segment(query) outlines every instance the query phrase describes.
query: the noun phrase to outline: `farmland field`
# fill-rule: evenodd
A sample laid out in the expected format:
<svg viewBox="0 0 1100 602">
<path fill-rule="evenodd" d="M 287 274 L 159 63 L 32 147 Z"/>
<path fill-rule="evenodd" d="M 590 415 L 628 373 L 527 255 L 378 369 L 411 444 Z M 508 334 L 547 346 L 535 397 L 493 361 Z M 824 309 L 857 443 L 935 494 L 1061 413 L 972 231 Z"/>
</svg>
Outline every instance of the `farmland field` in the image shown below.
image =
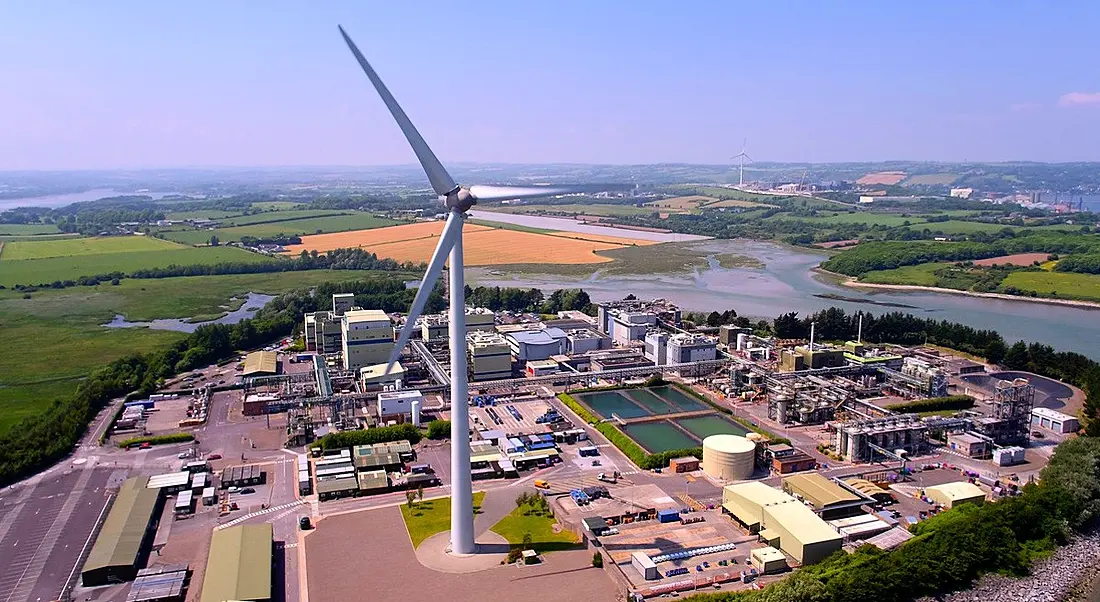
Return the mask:
<svg viewBox="0 0 1100 602">
<path fill-rule="evenodd" d="M 144 236 L 112 236 L 46 240 L 40 241 L 15 241 L 5 244 L 2 259 L 6 261 L 123 253 L 172 250 L 183 249 L 179 244 Z"/>
<path fill-rule="evenodd" d="M 978 222 L 953 220 L 949 221 L 936 223 L 931 223 L 924 226 L 935 232 L 942 232 L 945 234 L 970 234 L 979 232 L 988 233 L 993 233 L 1000 232 L 1006 228 L 1015 229 L 1019 228 L 1002 224 L 997 224 Z"/>
<path fill-rule="evenodd" d="M 706 204 L 703 208 L 710 209 L 718 208 L 741 207 L 747 208 L 752 207 L 776 207 L 776 205 L 771 205 L 766 203 L 733 199 L 728 199 Z"/>
<path fill-rule="evenodd" d="M 1006 265 L 1021 266 L 1029 266 L 1037 261 L 1041 263 L 1048 261 L 1049 253 L 1022 253 L 1020 254 L 1009 255 L 978 260 L 972 262 L 976 265 L 988 267 L 995 265 L 1008 266 Z"/>
<path fill-rule="evenodd" d="M 1044 272 L 1013 272 L 1006 277 L 1002 284 L 1006 288 L 1011 286 L 1024 291 L 1034 291 L 1045 296 L 1060 298 L 1100 301 L 1100 275 L 1074 273 Z"/>
<path fill-rule="evenodd" d="M 864 212 L 844 213 L 820 215 L 815 217 L 797 217 L 784 214 L 778 214 L 766 219 L 773 220 L 795 220 L 826 225 L 857 224 L 864 224 L 870 226 L 875 224 L 891 227 L 903 226 L 907 222 L 912 226 L 923 223 L 925 218 L 911 216 L 905 217 L 894 214 L 881 214 Z"/>
<path fill-rule="evenodd" d="M 0 235 L 25 236 L 47 234 L 54 234 L 59 232 L 56 226 L 47 224 L 0 224 Z"/>
<path fill-rule="evenodd" d="M 170 212 L 165 215 L 166 219 L 174 221 L 193 219 L 222 219 L 241 215 L 241 211 L 231 211 L 212 209 L 207 210 L 190 211 L 176 212 Z"/>
<path fill-rule="evenodd" d="M 550 213 L 571 215 L 614 216 L 647 215 L 654 213 L 654 209 L 650 208 L 638 207 L 631 205 L 605 204 L 531 204 L 529 205 L 510 205 L 492 206 L 490 210 L 505 213 Z"/>
<path fill-rule="evenodd" d="M 860 279 L 861 282 L 884 284 L 930 286 L 936 286 L 938 278 L 934 273 L 938 269 L 952 265 L 947 263 L 929 263 L 909 266 L 887 270 L 873 271 L 863 275 Z"/>
<path fill-rule="evenodd" d="M 702 205 L 708 204 L 720 200 L 716 198 L 699 195 L 689 195 L 645 203 L 646 206 L 682 210 L 691 210 L 699 208 Z"/>
<path fill-rule="evenodd" d="M 467 265 L 539 264 L 581 264 L 610 262 L 611 258 L 600 256 L 595 252 L 618 249 L 641 243 L 633 239 L 609 237 L 590 237 L 582 234 L 564 233 L 549 235 L 487 227 L 474 224 L 466 224 L 464 228 L 465 258 Z M 444 224 L 440 221 L 418 223 L 371 230 L 310 236 L 304 237 L 302 245 L 292 245 L 287 248 L 288 253 L 296 254 L 303 250 L 316 250 L 320 252 L 343 247 L 360 247 L 381 257 L 404 261 L 424 262 L 428 260 L 436 245 Z M 574 236 L 585 238 L 578 241 Z"/>
<path fill-rule="evenodd" d="M 8 242 L 4 251 L 5 259 L 0 260 L 0 285 L 11 286 L 17 284 L 31 285 L 46 284 L 56 281 L 74 280 L 79 277 L 111 273 L 117 271 L 127 273 L 138 269 L 161 268 L 176 265 L 211 264 L 225 262 L 265 262 L 279 260 L 240 249 L 228 247 L 206 248 L 189 248 L 176 245 L 167 250 L 158 250 L 93 254 L 84 256 L 54 257 L 39 259 L 11 260 L 6 259 Z"/>
<path fill-rule="evenodd" d="M 118 286 L 108 285 L 37 291 L 27 300 L 19 291 L 0 291 L 0 319 L 8 344 L 30 352 L 0 354 L 0 433 L 22 418 L 35 413 L 38 406 L 73 392 L 79 380 L 95 368 L 125 355 L 158 350 L 185 335 L 179 333 L 138 328 L 110 329 L 101 327 L 117 313 L 136 321 L 164 318 L 183 318 L 204 314 L 219 314 L 230 298 L 250 292 L 274 294 L 323 282 L 364 280 L 364 271 L 316 271 L 171 278 L 150 280 L 123 279 Z"/>
<path fill-rule="evenodd" d="M 278 210 L 246 215 L 235 216 L 220 220 L 219 225 L 224 227 L 233 226 L 240 226 L 270 222 L 278 222 L 344 214 L 350 212 L 334 210 Z"/>
<path fill-rule="evenodd" d="M 911 176 L 903 181 L 903 185 L 907 186 L 912 185 L 924 185 L 928 186 L 933 185 L 950 185 L 960 177 L 956 174 L 944 173 L 939 173 L 935 174 L 924 174 Z"/>
<path fill-rule="evenodd" d="M 905 179 L 907 174 L 901 171 L 887 171 L 883 172 L 867 173 L 856 181 L 857 184 L 866 185 L 895 185 Z"/>
<path fill-rule="evenodd" d="M 400 222 L 364 213 L 355 213 L 344 215 L 332 215 L 286 221 L 255 223 L 247 225 L 206 230 L 193 230 L 165 231 L 161 235 L 170 240 L 186 244 L 197 245 L 207 244 L 212 236 L 217 236 L 221 243 L 238 241 L 245 236 L 260 238 L 281 235 L 293 236 L 320 232 L 338 232 L 390 226 Z"/>
</svg>

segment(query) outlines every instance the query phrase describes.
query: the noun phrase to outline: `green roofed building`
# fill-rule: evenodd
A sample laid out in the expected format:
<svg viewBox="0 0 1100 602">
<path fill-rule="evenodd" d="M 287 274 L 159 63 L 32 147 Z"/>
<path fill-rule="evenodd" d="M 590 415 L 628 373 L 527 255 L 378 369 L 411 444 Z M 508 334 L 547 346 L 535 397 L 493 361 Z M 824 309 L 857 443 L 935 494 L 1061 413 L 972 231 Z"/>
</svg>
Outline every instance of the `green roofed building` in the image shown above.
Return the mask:
<svg viewBox="0 0 1100 602">
<path fill-rule="evenodd" d="M 214 532 L 199 602 L 225 602 L 229 601 L 258 602 L 271 600 L 272 591 L 273 529 L 271 523 L 235 526 Z"/>
<path fill-rule="evenodd" d="M 84 565 L 81 577 L 83 586 L 96 586 L 133 580 L 148 554 L 156 529 L 155 518 L 159 515 L 161 498 L 159 489 L 148 489 L 149 477 L 141 476 L 130 478 L 123 482 Z"/>
</svg>

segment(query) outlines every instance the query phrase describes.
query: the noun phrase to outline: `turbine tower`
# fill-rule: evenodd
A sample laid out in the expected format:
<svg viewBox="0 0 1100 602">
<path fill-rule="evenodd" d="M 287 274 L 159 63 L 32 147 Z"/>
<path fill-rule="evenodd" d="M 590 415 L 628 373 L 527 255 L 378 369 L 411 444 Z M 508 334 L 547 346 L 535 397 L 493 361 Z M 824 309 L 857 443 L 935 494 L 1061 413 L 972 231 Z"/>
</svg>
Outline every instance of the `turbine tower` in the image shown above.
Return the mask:
<svg viewBox="0 0 1100 602">
<path fill-rule="evenodd" d="M 730 158 L 733 159 L 739 159 L 739 186 L 743 186 L 743 172 L 745 159 L 749 159 L 751 164 L 752 160 L 746 152 L 747 146 L 747 139 L 744 139 L 742 151 L 738 154 Z"/>
<path fill-rule="evenodd" d="M 340 25 L 339 30 L 344 40 L 398 125 L 419 160 L 433 188 L 448 212 L 448 217 L 397 341 L 386 371 L 390 372 L 408 341 L 449 256 L 449 332 L 451 392 L 451 465 L 452 487 L 450 550 L 453 554 L 474 554 L 477 550 L 475 542 L 469 436 L 469 401 L 467 375 L 462 229 L 466 212 L 480 200 L 484 201 L 535 198 L 565 194 L 627 189 L 627 186 L 608 185 L 550 186 L 461 186 L 455 183 L 371 66 Z"/>
</svg>

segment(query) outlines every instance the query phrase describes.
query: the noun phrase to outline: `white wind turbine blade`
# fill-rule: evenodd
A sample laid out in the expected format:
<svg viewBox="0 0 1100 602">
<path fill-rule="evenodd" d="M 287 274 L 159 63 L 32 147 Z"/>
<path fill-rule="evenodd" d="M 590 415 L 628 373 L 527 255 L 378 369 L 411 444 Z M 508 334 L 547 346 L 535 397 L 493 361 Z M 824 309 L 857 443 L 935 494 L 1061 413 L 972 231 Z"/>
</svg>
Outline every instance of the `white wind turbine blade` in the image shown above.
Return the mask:
<svg viewBox="0 0 1100 602">
<path fill-rule="evenodd" d="M 337 26 L 344 40 L 387 107 L 407 139 L 426 173 L 435 193 L 442 196 L 454 191 L 457 187 L 454 181 L 431 150 L 410 120 L 363 55 L 341 26 Z"/>
<path fill-rule="evenodd" d="M 402 351 L 409 341 L 415 328 L 416 321 L 420 317 L 447 260 L 449 252 L 461 234 L 461 229 L 464 221 L 460 213 L 451 212 L 446 223 L 416 295 L 406 318 L 406 323 L 400 333 L 386 369 L 385 374 L 389 374 L 398 360 Z"/>
<path fill-rule="evenodd" d="M 478 201 L 489 201 L 536 198 L 568 194 L 591 193 L 629 190 L 629 186 L 612 184 L 602 185 L 589 185 L 535 186 L 500 186 L 478 185 L 470 186 L 469 191 Z"/>
</svg>

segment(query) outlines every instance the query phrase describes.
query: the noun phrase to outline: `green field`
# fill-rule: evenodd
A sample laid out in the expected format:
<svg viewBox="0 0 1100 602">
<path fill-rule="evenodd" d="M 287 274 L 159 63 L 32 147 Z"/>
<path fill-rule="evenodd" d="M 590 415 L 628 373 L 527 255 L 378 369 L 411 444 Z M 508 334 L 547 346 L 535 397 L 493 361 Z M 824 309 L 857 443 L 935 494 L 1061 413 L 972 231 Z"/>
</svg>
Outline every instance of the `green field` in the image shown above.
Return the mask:
<svg viewBox="0 0 1100 602">
<path fill-rule="evenodd" d="M 150 237 L 149 236 L 127 236 L 95 237 L 34 241 L 16 241 L 5 244 L 2 260 L 7 261 L 127 253 L 155 251 L 178 250 L 184 248 L 175 243 Z"/>
<path fill-rule="evenodd" d="M 230 227 L 211 230 L 193 230 L 165 231 L 161 235 L 170 240 L 191 245 L 201 245 L 208 244 L 211 236 L 217 236 L 220 243 L 237 241 L 246 236 L 260 238 L 281 235 L 291 236 L 378 228 L 403 223 L 365 213 L 352 214 L 310 218 L 279 222 L 260 223 L 243 226 Z"/>
<path fill-rule="evenodd" d="M 139 251 L 124 253 L 106 253 L 83 256 L 20 260 L 6 260 L 8 243 L 4 251 L 5 259 L 0 260 L 0 285 L 11 286 L 16 284 L 33 285 L 51 283 L 55 281 L 74 280 L 82 276 L 105 274 L 117 271 L 128 273 L 139 269 L 162 268 L 174 265 L 212 264 L 226 262 L 267 262 L 280 260 L 231 247 L 201 248 L 174 247 L 169 250 L 153 251 Z"/>
<path fill-rule="evenodd" d="M 897 214 L 882 214 L 863 212 L 850 213 L 845 212 L 815 217 L 797 217 L 780 214 L 775 217 L 781 216 L 785 219 L 796 219 L 810 222 L 834 225 L 849 224 L 881 225 L 891 227 L 903 226 L 907 222 L 913 227 L 926 221 L 923 217 L 915 216 L 904 216 Z"/>
<path fill-rule="evenodd" d="M 414 548 L 418 546 L 430 536 L 446 531 L 450 528 L 450 519 L 451 497 L 416 502 L 411 508 L 408 504 L 401 504 L 401 511 Z M 473 497 L 473 504 L 476 515 L 485 497 L 485 492 L 474 492 Z"/>
<path fill-rule="evenodd" d="M 1042 271 L 1044 272 L 1013 272 L 1002 282 L 1002 287 L 1006 288 L 1011 286 L 1023 291 L 1034 291 L 1043 296 L 1059 298 L 1095 301 L 1100 301 L 1100 275 Z"/>
<path fill-rule="evenodd" d="M 240 211 L 231 211 L 211 209 L 206 210 L 179 212 L 171 212 L 166 214 L 166 219 L 175 221 L 179 220 L 196 219 L 222 219 L 241 215 Z"/>
<path fill-rule="evenodd" d="M 360 271 L 347 270 L 190 277 L 146 280 L 124 279 L 116 287 L 105 283 L 98 286 L 40 290 L 26 299 L 20 291 L 0 290 L 0 326 L 10 347 L 21 352 L 0 354 L 0 433 L 23 417 L 36 413 L 36 407 L 74 391 L 78 381 L 95 368 L 128 354 L 154 351 L 185 336 L 181 333 L 140 328 L 110 329 L 102 327 L 118 313 L 133 321 L 221 314 L 226 306 L 238 305 L 229 299 L 252 292 L 273 294 L 326 282 L 355 281 L 369 276 Z"/>
<path fill-rule="evenodd" d="M 60 232 L 55 225 L 45 224 L 6 224 L 0 223 L 0 235 L 25 236 L 47 234 L 54 234 Z"/>
<path fill-rule="evenodd" d="M 929 263 L 902 267 L 894 269 L 869 272 L 861 277 L 860 281 L 869 283 L 899 285 L 936 286 L 938 279 L 934 272 L 939 269 L 953 264 L 946 263 Z"/>
<path fill-rule="evenodd" d="M 505 213 L 550 213 L 574 215 L 614 216 L 650 215 L 659 212 L 659 208 L 653 207 L 636 207 L 632 205 L 592 204 L 526 204 L 524 205 L 509 205 L 493 206 L 490 210 Z"/>
<path fill-rule="evenodd" d="M 256 202 L 251 204 L 251 207 L 263 211 L 280 211 L 292 209 L 304 205 L 301 203 L 286 201 L 271 201 L 267 202 Z"/>
<path fill-rule="evenodd" d="M 277 210 L 247 215 L 232 217 L 221 220 L 219 225 L 223 227 L 248 225 L 272 222 L 279 222 L 345 214 L 350 212 L 334 210 Z"/>
<path fill-rule="evenodd" d="M 949 235 L 962 234 L 970 234 L 979 232 L 990 233 L 996 233 L 1008 228 L 1016 230 L 1021 228 L 1008 225 L 954 220 L 944 222 L 924 224 L 921 228 L 927 228 L 933 232 L 942 232 Z"/>
</svg>

